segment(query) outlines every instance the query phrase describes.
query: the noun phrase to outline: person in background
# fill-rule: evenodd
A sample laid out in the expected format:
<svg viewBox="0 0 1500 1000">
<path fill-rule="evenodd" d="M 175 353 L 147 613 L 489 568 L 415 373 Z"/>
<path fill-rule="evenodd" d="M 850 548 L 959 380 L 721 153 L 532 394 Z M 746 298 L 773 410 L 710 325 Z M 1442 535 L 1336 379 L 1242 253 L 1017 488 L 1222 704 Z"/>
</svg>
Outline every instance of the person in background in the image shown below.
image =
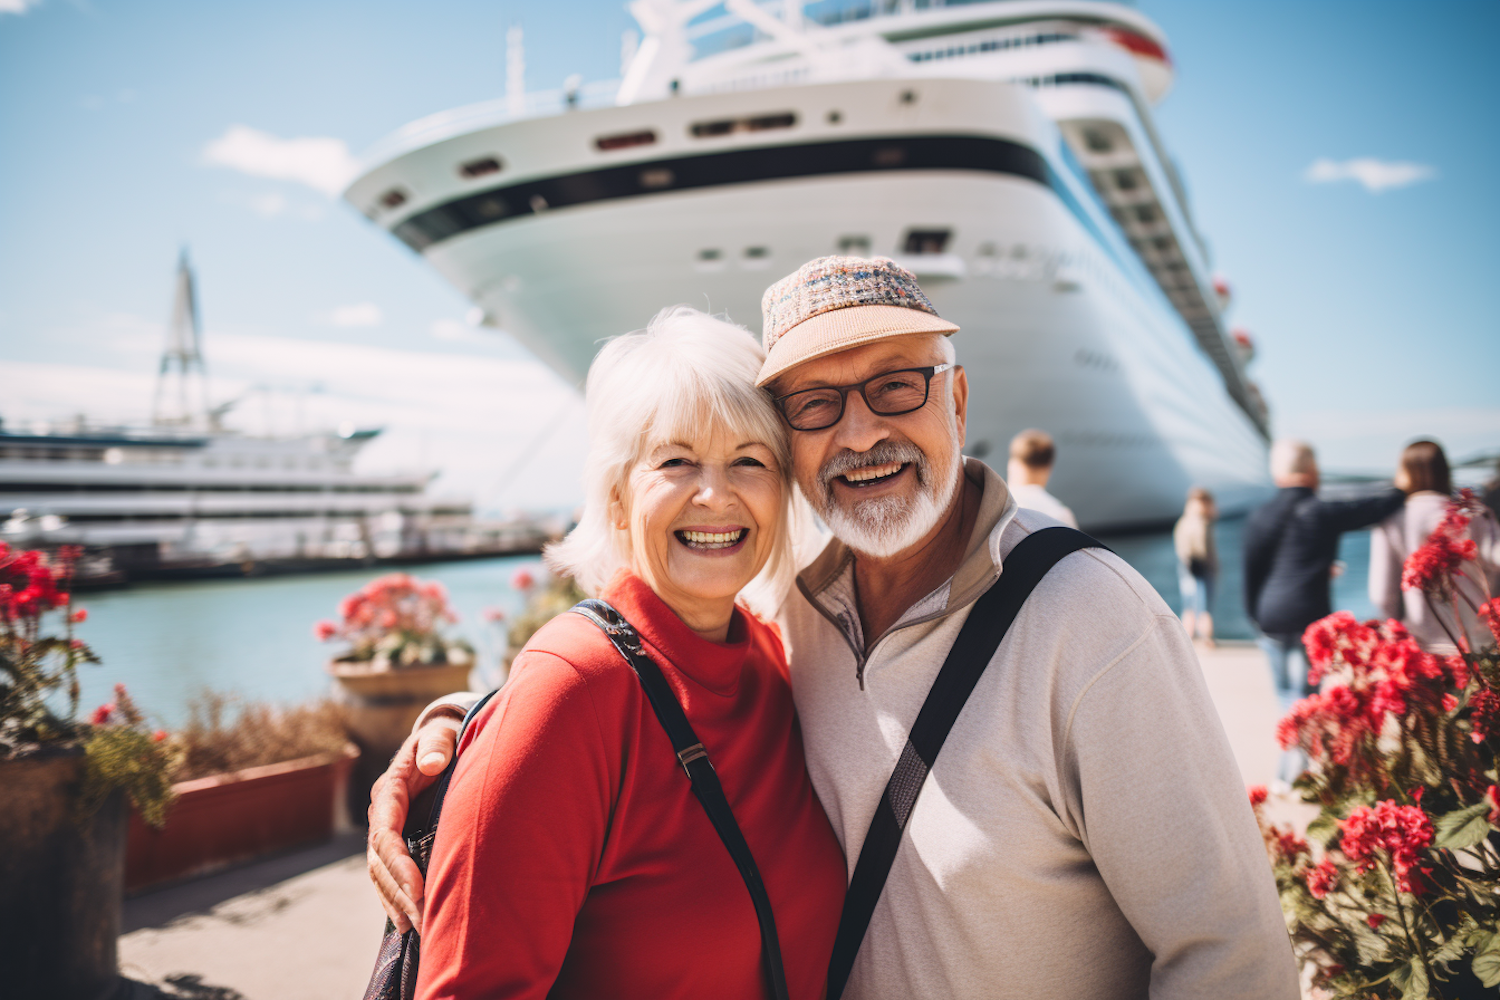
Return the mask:
<svg viewBox="0 0 1500 1000">
<path fill-rule="evenodd" d="M 1403 509 L 1390 516 L 1372 532 L 1369 579 L 1370 599 L 1384 616 L 1403 622 L 1422 648 L 1445 655 L 1456 652 L 1451 609 L 1434 610 L 1421 590 L 1403 590 L 1401 583 L 1405 559 L 1425 542 L 1443 519 L 1453 492 L 1449 464 L 1441 445 L 1431 440 L 1419 440 L 1405 447 L 1400 459 L 1397 483 L 1410 491 Z M 1500 592 L 1500 531 L 1492 514 L 1472 519 L 1467 534 L 1477 543 L 1479 559 L 1464 566 L 1465 577 L 1457 583 L 1462 593 L 1457 603 L 1465 633 L 1472 639 L 1487 633 L 1469 606 L 1487 600 L 1486 585 L 1490 594 Z"/>
<path fill-rule="evenodd" d="M 1497 459 L 1493 476 L 1484 485 L 1481 490 L 1481 500 L 1497 518 L 1500 518 L 1500 459 Z"/>
<path fill-rule="evenodd" d="M 1253 511 L 1245 525 L 1245 594 L 1247 615 L 1260 632 L 1283 714 L 1309 691 L 1306 684 L 1307 662 L 1301 636 L 1310 624 L 1332 613 L 1331 580 L 1341 534 L 1368 527 L 1399 511 L 1406 500 L 1403 490 L 1396 487 L 1370 498 L 1338 501 L 1322 500 L 1316 494 L 1321 478 L 1314 450 L 1302 440 L 1284 439 L 1274 442 L 1270 455 L 1271 474 L 1279 492 L 1267 503 Z M 1296 750 L 1283 755 L 1280 780 L 1290 782 L 1300 772 L 1302 759 Z"/>
<path fill-rule="evenodd" d="M 1178 559 L 1179 580 L 1183 606 L 1182 615 L 1183 624 L 1190 638 L 1201 638 L 1207 646 L 1214 647 L 1213 600 L 1219 566 L 1214 536 L 1214 523 L 1219 515 L 1212 494 L 1202 487 L 1194 487 L 1189 491 L 1184 512 L 1175 525 L 1173 533 L 1174 546 Z"/>
<path fill-rule="evenodd" d="M 1018 434 L 1011 440 L 1006 475 L 1007 484 L 1020 507 L 1038 511 L 1068 526 L 1077 528 L 1077 521 L 1072 511 L 1046 489 L 1054 465 L 1056 448 L 1053 438 L 1045 432 L 1037 429 L 1027 429 Z"/>
</svg>

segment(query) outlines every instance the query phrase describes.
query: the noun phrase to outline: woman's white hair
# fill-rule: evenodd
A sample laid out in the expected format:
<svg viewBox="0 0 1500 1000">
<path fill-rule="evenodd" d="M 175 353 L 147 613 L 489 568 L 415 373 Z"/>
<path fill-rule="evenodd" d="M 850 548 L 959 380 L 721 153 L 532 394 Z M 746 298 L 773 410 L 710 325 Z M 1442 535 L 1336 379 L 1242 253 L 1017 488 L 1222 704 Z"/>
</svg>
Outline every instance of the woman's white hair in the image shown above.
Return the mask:
<svg viewBox="0 0 1500 1000">
<path fill-rule="evenodd" d="M 556 571 L 572 576 L 585 593 L 598 594 L 620 570 L 633 565 L 629 530 L 617 528 L 610 507 L 617 501 L 629 507 L 629 474 L 648 450 L 665 441 L 699 441 L 706 428 L 720 429 L 739 438 L 762 442 L 772 450 L 784 480 L 782 506 L 777 523 L 761 527 L 771 533 L 771 553 L 762 571 L 740 595 L 755 611 L 766 615 L 776 610 L 796 570 L 791 549 L 793 507 L 788 434 L 772 401 L 753 384 L 765 357 L 757 340 L 742 327 L 686 306 L 673 306 L 659 312 L 644 329 L 608 340 L 591 364 L 586 383 L 589 443 L 584 469 L 585 500 L 579 523 L 564 539 L 545 548 L 545 561 Z"/>
</svg>

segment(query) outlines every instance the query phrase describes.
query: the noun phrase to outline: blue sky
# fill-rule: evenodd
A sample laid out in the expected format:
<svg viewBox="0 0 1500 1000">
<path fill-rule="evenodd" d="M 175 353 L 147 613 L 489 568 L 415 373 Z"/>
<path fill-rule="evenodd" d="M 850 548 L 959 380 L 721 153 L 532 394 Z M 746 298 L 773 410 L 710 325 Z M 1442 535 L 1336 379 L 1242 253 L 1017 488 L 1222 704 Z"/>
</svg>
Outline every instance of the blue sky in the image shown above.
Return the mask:
<svg viewBox="0 0 1500 1000">
<path fill-rule="evenodd" d="M 374 466 L 440 466 L 445 489 L 475 494 L 489 507 L 551 506 L 575 500 L 583 427 L 571 390 L 506 337 L 465 326 L 466 302 L 411 253 L 314 185 L 253 175 L 212 161 L 236 126 L 283 138 L 323 138 L 333 162 L 420 116 L 502 93 L 506 26 L 524 25 L 530 88 L 555 88 L 572 72 L 597 80 L 618 73 L 621 33 L 632 23 L 619 0 L 369 2 L 117 0 L 0 0 L 0 406 L 3 418 L 139 416 L 146 408 L 178 247 L 189 243 L 199 274 L 210 370 L 220 399 L 264 385 L 239 411 L 244 427 L 353 420 L 391 428 L 366 456 Z M 1317 3 L 1144 0 L 1137 6 L 1166 30 L 1179 77 L 1156 116 L 1186 178 L 1199 223 L 1236 292 L 1231 322 L 1251 329 L 1261 350 L 1253 371 L 1270 398 L 1278 431 L 1311 437 L 1331 469 L 1382 469 L 1411 436 L 1436 434 L 1456 457 L 1500 446 L 1500 332 L 1490 291 L 1500 266 L 1500 194 L 1489 175 L 1498 156 L 1491 44 L 1500 27 L 1500 3 Z M 1365 180 L 1410 174 L 1424 179 L 1373 191 L 1356 179 L 1309 181 L 1314 163 L 1374 159 Z M 539 448 L 537 426 L 554 425 Z"/>
</svg>

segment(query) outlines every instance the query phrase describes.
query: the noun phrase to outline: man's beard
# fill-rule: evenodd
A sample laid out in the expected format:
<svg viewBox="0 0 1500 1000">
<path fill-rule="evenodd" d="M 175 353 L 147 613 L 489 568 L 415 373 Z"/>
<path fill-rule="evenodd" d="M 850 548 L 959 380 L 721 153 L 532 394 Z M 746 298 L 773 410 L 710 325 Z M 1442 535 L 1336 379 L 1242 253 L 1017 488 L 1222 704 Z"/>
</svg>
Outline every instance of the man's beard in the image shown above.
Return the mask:
<svg viewBox="0 0 1500 1000">
<path fill-rule="evenodd" d="M 944 469 L 934 470 L 927 455 L 908 441 L 881 441 L 866 452 L 843 451 L 830 458 L 819 471 L 811 503 L 832 533 L 858 554 L 876 558 L 889 558 L 917 543 L 934 529 L 952 501 L 959 485 L 958 467 L 962 460 L 961 446 L 955 429 L 951 458 Z M 910 463 L 918 484 L 915 496 L 890 496 L 861 499 L 856 496 L 840 504 L 833 495 L 833 479 L 852 470 L 895 462 Z"/>
</svg>

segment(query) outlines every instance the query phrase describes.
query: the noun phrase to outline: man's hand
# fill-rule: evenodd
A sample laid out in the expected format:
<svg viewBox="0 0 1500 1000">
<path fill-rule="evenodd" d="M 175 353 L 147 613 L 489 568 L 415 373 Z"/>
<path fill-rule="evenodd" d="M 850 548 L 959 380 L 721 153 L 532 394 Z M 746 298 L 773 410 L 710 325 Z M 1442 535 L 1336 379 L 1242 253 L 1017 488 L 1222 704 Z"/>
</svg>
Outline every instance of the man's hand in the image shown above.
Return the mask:
<svg viewBox="0 0 1500 1000">
<path fill-rule="evenodd" d="M 403 835 L 403 828 L 413 800 L 442 773 L 455 751 L 461 720 L 450 716 L 439 716 L 431 719 L 405 741 L 386 771 L 373 786 L 367 815 L 369 828 L 367 852 L 368 869 L 386 911 L 399 933 L 415 927 L 420 934 L 424 896 L 424 878 L 408 852 Z"/>
</svg>

